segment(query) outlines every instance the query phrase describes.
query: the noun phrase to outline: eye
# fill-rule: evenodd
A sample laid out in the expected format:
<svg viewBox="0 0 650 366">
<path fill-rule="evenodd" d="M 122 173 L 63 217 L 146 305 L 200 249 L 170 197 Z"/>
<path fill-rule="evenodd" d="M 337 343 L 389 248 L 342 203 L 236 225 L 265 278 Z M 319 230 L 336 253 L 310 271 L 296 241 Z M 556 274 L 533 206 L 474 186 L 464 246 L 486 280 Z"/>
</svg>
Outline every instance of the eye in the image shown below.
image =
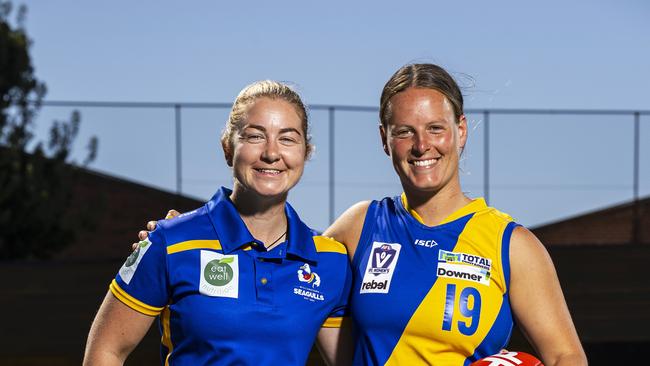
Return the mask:
<svg viewBox="0 0 650 366">
<path fill-rule="evenodd" d="M 404 128 L 406 127 L 399 128 L 399 127 L 392 130 L 391 133 L 392 136 L 398 138 L 406 138 L 412 136 L 413 131 L 409 128 Z"/>
<path fill-rule="evenodd" d="M 252 143 L 258 143 L 264 140 L 264 135 L 260 133 L 245 133 L 241 138 L 247 142 Z"/>
<path fill-rule="evenodd" d="M 428 130 L 433 133 L 442 133 L 445 129 L 443 125 L 435 124 L 429 126 Z"/>
<path fill-rule="evenodd" d="M 281 144 L 289 146 L 292 145 L 298 144 L 299 142 L 300 141 L 296 138 L 290 135 L 282 135 L 284 136 L 280 136 L 279 141 Z"/>
</svg>

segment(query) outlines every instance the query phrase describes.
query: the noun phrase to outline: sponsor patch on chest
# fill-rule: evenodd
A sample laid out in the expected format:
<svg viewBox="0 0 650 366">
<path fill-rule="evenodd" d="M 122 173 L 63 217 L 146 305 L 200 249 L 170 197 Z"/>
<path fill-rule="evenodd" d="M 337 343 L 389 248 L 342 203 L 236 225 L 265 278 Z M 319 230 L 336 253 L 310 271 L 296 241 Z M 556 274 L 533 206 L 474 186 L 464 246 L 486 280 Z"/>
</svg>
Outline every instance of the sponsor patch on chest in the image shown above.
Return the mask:
<svg viewBox="0 0 650 366">
<path fill-rule="evenodd" d="M 372 245 L 360 289 L 360 293 L 388 293 L 399 256 L 401 248 L 401 244 L 395 243 L 390 243 L 374 242 Z"/>
<path fill-rule="evenodd" d="M 491 267 L 492 263 L 491 259 L 476 255 L 459 252 L 453 252 L 440 250 L 438 256 L 437 273 L 438 277 L 460 279 L 474 282 L 489 286 L 491 273 Z"/>
<path fill-rule="evenodd" d="M 238 259 L 238 255 L 225 255 L 211 251 L 201 250 L 201 265 L 199 287 L 199 292 L 205 295 L 215 297 L 221 297 L 238 298 L 238 290 L 239 276 Z"/>
<path fill-rule="evenodd" d="M 293 288 L 293 293 L 304 298 L 304 299 L 312 302 L 325 300 L 323 293 L 317 289 L 321 284 L 321 279 L 319 275 L 311 269 L 308 263 L 305 263 L 297 269 L 298 281 L 306 285 L 300 285 Z"/>
</svg>

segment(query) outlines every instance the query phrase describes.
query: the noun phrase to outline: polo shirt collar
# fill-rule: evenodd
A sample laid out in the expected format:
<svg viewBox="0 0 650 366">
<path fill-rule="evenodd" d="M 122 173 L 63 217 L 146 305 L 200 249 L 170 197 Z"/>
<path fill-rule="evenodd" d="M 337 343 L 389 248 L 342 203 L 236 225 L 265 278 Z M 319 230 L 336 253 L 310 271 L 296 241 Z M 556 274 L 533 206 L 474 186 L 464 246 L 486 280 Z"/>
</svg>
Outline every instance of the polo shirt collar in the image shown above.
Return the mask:
<svg viewBox="0 0 650 366">
<path fill-rule="evenodd" d="M 253 237 L 241 218 L 239 213 L 229 197 L 231 196 L 232 190 L 222 187 L 211 199 L 207 204 L 208 214 L 219 239 L 223 251 L 227 254 L 232 252 L 249 243 L 256 242 L 261 245 L 262 243 Z M 301 221 L 295 210 L 287 203 L 285 205 L 285 212 L 288 223 L 288 240 L 287 247 L 285 252 L 309 261 L 316 262 L 317 258 L 317 254 L 311 229 Z"/>
</svg>

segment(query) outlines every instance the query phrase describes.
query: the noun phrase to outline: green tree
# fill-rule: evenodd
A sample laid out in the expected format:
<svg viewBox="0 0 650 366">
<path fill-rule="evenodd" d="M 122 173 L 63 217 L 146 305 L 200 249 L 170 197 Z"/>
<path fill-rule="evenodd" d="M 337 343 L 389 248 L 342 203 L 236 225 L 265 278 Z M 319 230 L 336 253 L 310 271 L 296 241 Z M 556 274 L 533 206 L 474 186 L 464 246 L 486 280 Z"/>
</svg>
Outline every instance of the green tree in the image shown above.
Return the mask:
<svg viewBox="0 0 650 366">
<path fill-rule="evenodd" d="M 67 162 L 80 125 L 80 114 L 75 110 L 68 121 L 54 121 L 50 130 L 49 140 L 45 143 L 41 141 L 34 141 L 34 121 L 46 91 L 45 84 L 35 77 L 29 53 L 30 41 L 24 26 L 26 8 L 22 5 L 16 13 L 15 27 L 9 20 L 12 10 L 11 1 L 0 1 L 0 260 L 24 258 L 45 258 L 74 240 L 74 232 L 65 222 L 66 210 L 72 198 L 72 188 L 78 167 Z M 87 165 L 96 157 L 97 139 L 93 136 L 88 145 L 88 155 L 83 164 Z"/>
</svg>

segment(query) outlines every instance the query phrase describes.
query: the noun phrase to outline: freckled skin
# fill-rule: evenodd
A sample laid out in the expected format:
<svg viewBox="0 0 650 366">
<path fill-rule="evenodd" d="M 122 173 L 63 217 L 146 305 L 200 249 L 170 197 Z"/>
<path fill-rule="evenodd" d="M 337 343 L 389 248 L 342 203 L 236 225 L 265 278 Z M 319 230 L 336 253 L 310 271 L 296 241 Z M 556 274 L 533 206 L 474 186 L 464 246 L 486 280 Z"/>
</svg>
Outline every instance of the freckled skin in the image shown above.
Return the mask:
<svg viewBox="0 0 650 366">
<path fill-rule="evenodd" d="M 441 190 L 461 190 L 458 175 L 459 155 L 466 142 L 466 122 L 463 117 L 460 121 L 456 121 L 451 104 L 443 94 L 435 90 L 420 88 L 409 88 L 391 98 L 392 114 L 386 129 L 381 129 L 382 139 L 385 151 L 389 156 L 406 192 L 437 192 Z M 416 162 L 423 164 L 418 166 Z"/>
<path fill-rule="evenodd" d="M 235 180 L 233 194 L 237 195 L 242 192 L 253 193 L 261 197 L 286 197 L 289 190 L 297 184 L 304 170 L 306 145 L 305 139 L 303 135 L 301 119 L 292 105 L 284 100 L 275 100 L 268 98 L 260 98 L 251 105 L 247 110 L 245 123 L 234 138 L 232 166 Z"/>
</svg>

